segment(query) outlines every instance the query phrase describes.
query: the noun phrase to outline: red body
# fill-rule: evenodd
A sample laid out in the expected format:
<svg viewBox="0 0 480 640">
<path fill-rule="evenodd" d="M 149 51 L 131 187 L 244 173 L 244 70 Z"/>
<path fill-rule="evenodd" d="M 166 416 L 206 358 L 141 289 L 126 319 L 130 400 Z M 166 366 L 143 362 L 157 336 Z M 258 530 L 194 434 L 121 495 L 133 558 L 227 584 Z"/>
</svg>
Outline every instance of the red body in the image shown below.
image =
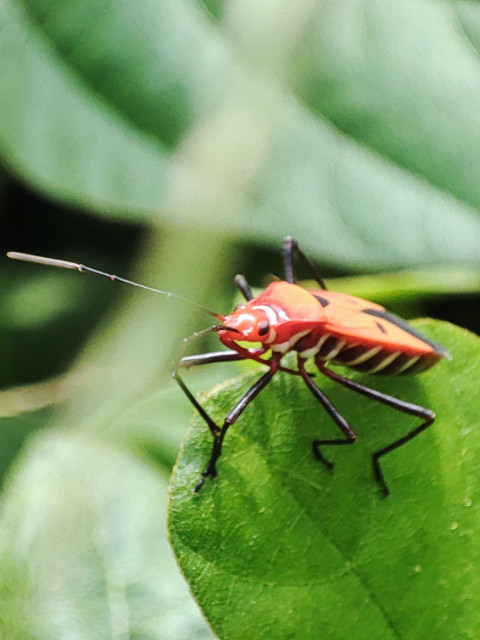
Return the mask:
<svg viewBox="0 0 480 640">
<path fill-rule="evenodd" d="M 236 331 L 223 330 L 218 333 L 222 343 L 248 356 L 249 351 L 240 347 L 239 342 L 261 343 L 262 348 L 257 355 L 269 351 L 280 353 L 295 351 L 304 359 L 313 357 L 320 367 L 328 362 L 345 366 L 368 373 L 379 373 L 388 375 L 417 373 L 431 367 L 442 358 L 450 358 L 450 354 L 442 346 L 423 335 L 402 319 L 388 312 L 381 306 L 359 298 L 326 290 L 307 290 L 295 284 L 279 281 L 273 283 L 258 297 L 244 304 L 238 305 L 234 312 L 223 318 L 224 324 Z"/>
</svg>

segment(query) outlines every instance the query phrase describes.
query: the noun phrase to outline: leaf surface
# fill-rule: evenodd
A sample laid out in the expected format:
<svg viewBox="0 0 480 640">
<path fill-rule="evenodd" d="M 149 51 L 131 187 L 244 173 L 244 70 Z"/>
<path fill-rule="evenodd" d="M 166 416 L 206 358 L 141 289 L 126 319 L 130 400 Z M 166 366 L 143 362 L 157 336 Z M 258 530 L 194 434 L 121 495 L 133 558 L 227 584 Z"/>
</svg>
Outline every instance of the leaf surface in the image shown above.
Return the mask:
<svg viewBox="0 0 480 640">
<path fill-rule="evenodd" d="M 480 345 L 477 337 L 449 325 L 425 321 L 416 323 L 417 327 L 452 350 L 453 362 L 443 362 L 420 377 L 390 379 L 359 375 L 355 378 L 389 394 L 435 410 L 438 417 L 432 428 L 381 460 L 391 496 L 382 500 L 372 472 L 371 453 L 400 438 L 416 424 L 414 419 L 362 397 L 323 378 L 317 382 L 358 433 L 354 447 L 329 447 L 325 454 L 336 463 L 331 474 L 313 458 L 310 442 L 317 437 L 339 437 L 333 423 L 297 377 L 279 374 L 228 433 L 216 480 L 208 480 L 199 495 L 191 492 L 208 458 L 212 438 L 201 420 L 196 419 L 184 443 L 171 484 L 170 535 L 177 557 L 194 593 L 216 633 L 224 640 L 248 637 L 278 639 L 294 638 L 340 640 L 346 637 L 414 640 L 427 635 L 442 639 L 476 639 L 480 632 L 478 563 L 480 559 L 477 461 L 479 454 L 478 384 Z M 252 375 L 223 384 L 208 399 L 206 406 L 218 421 L 259 375 Z"/>
</svg>

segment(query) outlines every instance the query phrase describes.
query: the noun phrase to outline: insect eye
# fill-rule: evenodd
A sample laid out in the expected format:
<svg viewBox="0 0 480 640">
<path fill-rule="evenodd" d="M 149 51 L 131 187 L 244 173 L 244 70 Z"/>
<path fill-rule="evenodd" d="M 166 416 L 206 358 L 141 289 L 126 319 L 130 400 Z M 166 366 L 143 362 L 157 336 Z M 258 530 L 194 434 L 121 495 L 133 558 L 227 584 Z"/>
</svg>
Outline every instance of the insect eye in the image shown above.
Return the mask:
<svg viewBox="0 0 480 640">
<path fill-rule="evenodd" d="M 259 324 L 258 331 L 258 335 L 262 336 L 267 334 L 269 330 L 269 322 L 267 321 L 263 321 Z"/>
</svg>

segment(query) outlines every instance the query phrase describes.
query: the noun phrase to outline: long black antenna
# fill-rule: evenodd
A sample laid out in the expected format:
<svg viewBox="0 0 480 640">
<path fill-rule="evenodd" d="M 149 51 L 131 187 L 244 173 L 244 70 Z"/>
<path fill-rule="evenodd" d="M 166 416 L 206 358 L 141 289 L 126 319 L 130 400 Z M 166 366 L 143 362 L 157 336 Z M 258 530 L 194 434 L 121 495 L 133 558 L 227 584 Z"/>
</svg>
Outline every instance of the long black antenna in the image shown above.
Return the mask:
<svg viewBox="0 0 480 640">
<path fill-rule="evenodd" d="M 179 295 L 172 292 L 162 290 L 125 279 L 116 275 L 107 273 L 84 265 L 68 261 L 39 256 L 17 252 L 8 252 L 7 257 L 17 260 L 49 266 L 74 270 L 85 273 L 89 273 L 108 278 L 112 281 L 116 281 L 160 294 L 194 306 L 199 309 L 218 319 L 223 320 L 222 316 L 207 308 Z"/>
</svg>

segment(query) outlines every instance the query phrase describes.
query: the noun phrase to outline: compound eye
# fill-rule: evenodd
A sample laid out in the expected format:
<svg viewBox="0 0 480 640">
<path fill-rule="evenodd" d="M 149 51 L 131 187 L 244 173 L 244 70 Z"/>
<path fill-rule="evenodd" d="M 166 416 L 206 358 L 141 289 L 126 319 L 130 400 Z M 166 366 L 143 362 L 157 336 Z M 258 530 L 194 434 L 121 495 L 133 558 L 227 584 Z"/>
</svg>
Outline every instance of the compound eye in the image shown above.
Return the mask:
<svg viewBox="0 0 480 640">
<path fill-rule="evenodd" d="M 266 335 L 269 331 L 270 327 L 269 322 L 265 320 L 260 323 L 258 327 L 258 335 L 262 336 Z"/>
</svg>

